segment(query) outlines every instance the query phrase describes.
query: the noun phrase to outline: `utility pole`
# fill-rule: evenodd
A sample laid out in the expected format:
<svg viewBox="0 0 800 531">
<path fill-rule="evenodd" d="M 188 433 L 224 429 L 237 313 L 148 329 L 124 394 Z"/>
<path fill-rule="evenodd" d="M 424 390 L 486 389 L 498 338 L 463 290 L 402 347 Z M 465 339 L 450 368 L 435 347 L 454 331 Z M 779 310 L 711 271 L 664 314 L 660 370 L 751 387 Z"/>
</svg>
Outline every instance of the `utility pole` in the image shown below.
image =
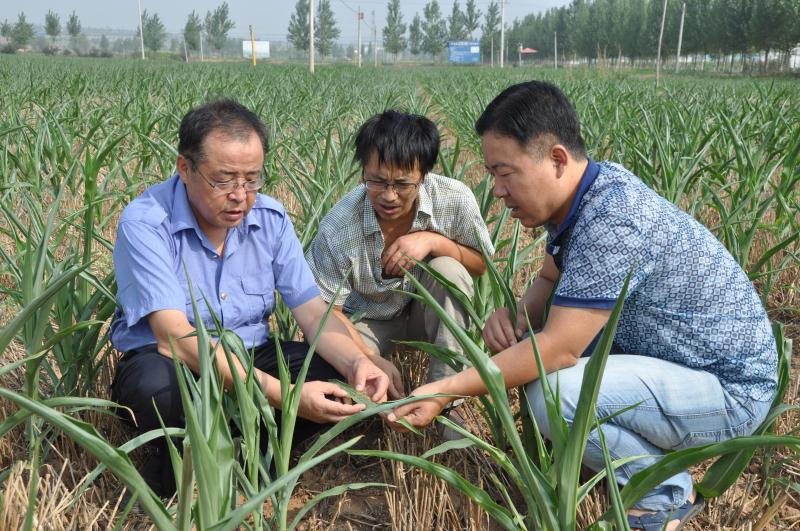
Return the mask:
<svg viewBox="0 0 800 531">
<path fill-rule="evenodd" d="M 143 35 L 143 23 L 142 19 L 141 0 L 138 0 L 138 8 L 140 32 L 141 55 L 142 60 L 145 60 L 145 55 Z"/>
<path fill-rule="evenodd" d="M 558 55 L 558 47 L 557 32 L 558 31 L 554 32 L 554 68 L 557 69 L 558 67 L 558 63 L 557 59 Z"/>
<path fill-rule="evenodd" d="M 377 26 L 375 20 L 375 12 L 373 9 L 372 14 L 373 36 L 373 47 L 374 67 L 377 67 L 378 64 L 377 59 Z"/>
<path fill-rule="evenodd" d="M 666 15 L 667 3 L 668 0 L 664 0 L 663 5 L 662 17 L 659 37 L 658 44 L 657 58 L 656 71 L 656 88 L 660 87 L 659 86 L 660 78 L 661 54 L 662 42 Z"/>
<path fill-rule="evenodd" d="M 358 10 L 357 18 L 358 36 L 357 63 L 359 69 L 362 65 L 362 44 L 361 23 L 364 15 L 361 11 L 359 5 Z"/>
<path fill-rule="evenodd" d="M 676 64 L 675 73 L 677 74 L 679 73 L 680 65 L 681 52 L 684 23 L 686 7 L 686 3 L 684 1 L 682 8 L 682 12 L 679 31 L 679 37 L 677 49 L 676 60 Z"/>
<path fill-rule="evenodd" d="M 504 67 L 505 43 L 505 0 L 501 0 L 501 31 L 500 54 L 500 58 L 499 65 L 501 69 Z"/>
<path fill-rule="evenodd" d="M 518 66 L 521 67 L 522 65 L 522 43 L 518 43 Z"/>
<path fill-rule="evenodd" d="M 185 37 L 185 35 L 186 34 L 182 35 L 183 39 L 183 43 L 185 58 L 185 62 L 189 62 L 187 45 Z"/>
<path fill-rule="evenodd" d="M 490 40 L 490 63 L 492 69 L 494 66 L 494 46 L 493 35 L 492 33 Z"/>
<path fill-rule="evenodd" d="M 204 58 L 203 39 L 203 32 L 201 29 L 200 34 L 200 48 L 201 62 L 204 62 Z"/>
<path fill-rule="evenodd" d="M 256 54 L 254 36 L 252 25 L 250 25 L 249 28 L 250 32 L 251 48 L 251 60 L 253 68 L 257 67 L 256 66 Z"/>
<path fill-rule="evenodd" d="M 315 53 L 314 44 L 314 0 L 310 0 L 309 3 L 309 69 L 312 74 L 314 73 L 315 69 L 314 57 Z"/>
</svg>

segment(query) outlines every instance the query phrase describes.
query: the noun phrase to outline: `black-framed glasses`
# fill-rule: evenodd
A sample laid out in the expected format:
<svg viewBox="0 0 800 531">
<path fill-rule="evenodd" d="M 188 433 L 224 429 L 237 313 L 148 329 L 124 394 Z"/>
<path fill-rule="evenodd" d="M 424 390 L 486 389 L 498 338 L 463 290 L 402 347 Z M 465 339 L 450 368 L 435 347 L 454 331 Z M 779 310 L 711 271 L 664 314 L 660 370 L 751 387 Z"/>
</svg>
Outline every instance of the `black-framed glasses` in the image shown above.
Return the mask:
<svg viewBox="0 0 800 531">
<path fill-rule="evenodd" d="M 259 177 L 253 180 L 246 180 L 233 179 L 222 181 L 218 181 L 207 178 L 193 161 L 192 163 L 193 170 L 197 172 L 201 177 L 214 191 L 216 195 L 226 195 L 235 192 L 241 186 L 247 192 L 256 192 L 265 184 L 266 179 L 261 171 Z"/>
<path fill-rule="evenodd" d="M 399 195 L 407 195 L 412 193 L 419 187 L 420 183 L 406 182 L 396 182 L 392 183 L 381 180 L 373 180 L 364 178 L 363 181 L 368 191 L 380 193 L 385 192 L 391 188 Z"/>
</svg>

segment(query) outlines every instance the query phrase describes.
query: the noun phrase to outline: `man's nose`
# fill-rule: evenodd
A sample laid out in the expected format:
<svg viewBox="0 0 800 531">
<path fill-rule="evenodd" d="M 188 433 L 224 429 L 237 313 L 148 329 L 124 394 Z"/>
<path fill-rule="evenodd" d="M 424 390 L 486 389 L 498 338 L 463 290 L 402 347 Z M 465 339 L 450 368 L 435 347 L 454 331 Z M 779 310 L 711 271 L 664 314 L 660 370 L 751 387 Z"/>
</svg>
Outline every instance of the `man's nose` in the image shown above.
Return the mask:
<svg viewBox="0 0 800 531">
<path fill-rule="evenodd" d="M 244 201 L 246 198 L 247 192 L 244 187 L 244 183 L 237 182 L 235 188 L 230 192 L 229 192 L 228 196 L 234 199 L 238 202 Z"/>
<path fill-rule="evenodd" d="M 493 185 L 493 193 L 494 197 L 499 198 L 501 198 L 505 196 L 507 192 L 505 188 L 500 185 L 496 182 Z"/>
</svg>

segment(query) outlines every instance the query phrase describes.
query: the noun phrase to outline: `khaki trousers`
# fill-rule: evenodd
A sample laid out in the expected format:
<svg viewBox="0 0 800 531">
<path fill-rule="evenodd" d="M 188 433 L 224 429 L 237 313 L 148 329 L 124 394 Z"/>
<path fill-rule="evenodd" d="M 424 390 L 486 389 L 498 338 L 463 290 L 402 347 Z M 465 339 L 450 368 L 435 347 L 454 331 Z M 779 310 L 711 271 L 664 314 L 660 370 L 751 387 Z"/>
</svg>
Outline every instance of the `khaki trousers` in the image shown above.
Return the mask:
<svg viewBox="0 0 800 531">
<path fill-rule="evenodd" d="M 354 324 L 367 346 L 384 357 L 390 356 L 396 347 L 394 341 L 403 340 L 426 341 L 462 354 L 460 346 L 448 328 L 442 323 L 434 310 L 420 301 L 412 300 L 400 314 L 391 320 L 364 319 Z M 469 324 L 468 316 L 462 305 L 451 295 L 448 290 L 429 275 L 424 274 L 421 279 L 422 284 L 449 315 L 463 328 L 467 328 Z M 460 262 L 450 257 L 436 257 L 429 261 L 428 265 L 455 285 L 471 298 L 473 294 L 473 279 Z M 452 368 L 435 358 L 431 358 L 426 382 L 436 381 L 455 373 Z"/>
</svg>

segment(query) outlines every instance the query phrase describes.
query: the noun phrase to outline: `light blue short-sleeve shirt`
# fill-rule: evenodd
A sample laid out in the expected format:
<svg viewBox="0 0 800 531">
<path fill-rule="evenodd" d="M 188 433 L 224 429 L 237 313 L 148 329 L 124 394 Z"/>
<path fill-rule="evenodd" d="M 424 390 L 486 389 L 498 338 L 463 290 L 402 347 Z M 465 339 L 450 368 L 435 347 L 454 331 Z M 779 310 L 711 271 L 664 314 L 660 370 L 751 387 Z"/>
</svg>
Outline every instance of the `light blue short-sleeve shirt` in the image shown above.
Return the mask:
<svg viewBox="0 0 800 531">
<path fill-rule="evenodd" d="M 732 395 L 762 401 L 772 400 L 777 386 L 777 351 L 767 314 L 751 281 L 726 249 L 702 224 L 650 189 L 633 174 L 618 164 L 590 161 L 568 215 L 559 227 L 548 226 L 547 250 L 562 273 L 553 300 L 553 305 L 612 309 L 632 266 L 633 274 L 615 338 L 614 352 L 652 356 L 712 373 Z"/>
<path fill-rule="evenodd" d="M 190 206 L 184 185 L 177 174 L 164 182 L 150 187 L 124 210 L 120 220 L 113 256 L 116 274 L 119 306 L 111 327 L 111 340 L 116 349 L 123 352 L 157 342 L 146 317 L 156 310 L 173 309 L 184 311 L 193 327 L 195 323 L 189 288 L 190 280 L 203 321 L 208 328 L 214 327 L 210 310 L 214 312 L 225 327 L 237 333 L 248 348 L 266 343 L 269 333 L 267 319 L 275 307 L 275 290 L 289 307 L 294 308 L 318 296 L 319 292 L 287 213 L 279 202 L 259 193 L 252 209 L 239 225 L 229 230 L 226 238 L 224 255 L 220 257 L 199 227 Z"/>
</svg>

